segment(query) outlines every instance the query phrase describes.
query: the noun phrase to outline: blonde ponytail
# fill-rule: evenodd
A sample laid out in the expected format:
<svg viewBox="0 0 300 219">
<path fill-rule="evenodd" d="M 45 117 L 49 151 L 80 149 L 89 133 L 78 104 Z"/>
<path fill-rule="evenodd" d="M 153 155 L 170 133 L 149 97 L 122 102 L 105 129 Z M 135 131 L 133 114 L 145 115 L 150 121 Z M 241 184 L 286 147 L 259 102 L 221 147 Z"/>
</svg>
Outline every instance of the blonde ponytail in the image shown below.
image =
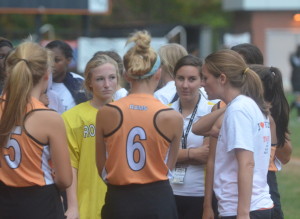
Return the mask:
<svg viewBox="0 0 300 219">
<path fill-rule="evenodd" d="M 24 116 L 31 98 L 31 90 L 41 79 L 51 64 L 50 54 L 47 49 L 44 48 L 35 43 L 29 42 L 24 42 L 17 47 L 7 58 L 6 63 L 6 68 L 8 75 L 7 81 L 3 91 L 4 97 L 1 104 L 1 111 L 2 113 L 0 123 L 0 147 L 3 147 L 6 143 L 11 130 L 16 126 L 22 125 Z"/>
</svg>

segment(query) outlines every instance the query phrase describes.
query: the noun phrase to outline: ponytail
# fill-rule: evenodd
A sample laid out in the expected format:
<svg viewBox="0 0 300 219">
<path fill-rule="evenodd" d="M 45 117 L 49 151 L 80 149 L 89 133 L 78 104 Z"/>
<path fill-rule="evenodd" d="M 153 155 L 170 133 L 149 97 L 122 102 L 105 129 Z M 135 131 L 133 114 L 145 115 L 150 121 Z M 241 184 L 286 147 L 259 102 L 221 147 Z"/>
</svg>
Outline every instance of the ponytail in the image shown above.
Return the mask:
<svg viewBox="0 0 300 219">
<path fill-rule="evenodd" d="M 269 102 L 272 106 L 270 109 L 271 114 L 274 120 L 276 125 L 277 144 L 280 148 L 284 145 L 287 140 L 289 140 L 287 135 L 289 132 L 288 128 L 289 116 L 289 105 L 284 93 L 282 78 L 282 75 L 279 69 L 275 67 L 269 67 L 261 65 L 251 65 L 250 68 L 254 70 L 258 75 L 263 83 L 264 91 L 264 97 L 265 101 Z"/>
<path fill-rule="evenodd" d="M 241 92 L 243 94 L 250 97 L 251 98 L 255 101 L 264 115 L 267 116 L 269 113 L 269 111 L 264 99 L 264 95 L 263 97 L 264 91 L 263 86 L 261 80 L 257 74 L 252 70 L 247 67 L 244 72 L 242 77 L 243 77 L 242 81 Z"/>
<path fill-rule="evenodd" d="M 46 49 L 32 42 L 24 42 L 17 47 L 7 58 L 6 63 L 6 68 L 8 75 L 7 81 L 3 91 L 3 98 L 0 109 L 2 113 L 0 123 L 0 147 L 4 147 L 12 130 L 16 126 L 23 126 L 23 119 L 26 113 L 28 105 L 31 100 L 31 93 L 32 89 L 40 80 L 47 70 L 51 63 L 49 58 L 50 54 Z"/>
</svg>

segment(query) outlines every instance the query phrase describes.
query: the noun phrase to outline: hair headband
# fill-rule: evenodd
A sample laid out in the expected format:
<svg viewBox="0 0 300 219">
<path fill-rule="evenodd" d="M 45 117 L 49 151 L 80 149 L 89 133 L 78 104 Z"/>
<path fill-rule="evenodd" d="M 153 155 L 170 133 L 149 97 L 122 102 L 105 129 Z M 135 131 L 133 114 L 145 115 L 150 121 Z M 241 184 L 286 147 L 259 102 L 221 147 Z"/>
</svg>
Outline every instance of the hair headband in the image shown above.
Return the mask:
<svg viewBox="0 0 300 219">
<path fill-rule="evenodd" d="M 137 76 L 129 75 L 131 78 L 136 79 L 144 79 L 149 77 L 156 73 L 159 68 L 161 64 L 161 61 L 159 55 L 157 55 L 156 61 L 151 70 L 149 71 L 151 72 L 145 73 L 147 74 L 141 76 Z"/>
</svg>

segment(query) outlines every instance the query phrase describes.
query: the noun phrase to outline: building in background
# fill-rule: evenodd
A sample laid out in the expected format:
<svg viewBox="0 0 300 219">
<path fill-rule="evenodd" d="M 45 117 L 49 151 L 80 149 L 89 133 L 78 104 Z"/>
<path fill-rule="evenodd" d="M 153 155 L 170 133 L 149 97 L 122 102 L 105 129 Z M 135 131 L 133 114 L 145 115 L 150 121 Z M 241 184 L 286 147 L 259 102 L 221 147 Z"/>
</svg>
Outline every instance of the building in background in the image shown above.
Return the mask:
<svg viewBox="0 0 300 219">
<path fill-rule="evenodd" d="M 242 35 L 247 36 L 243 39 L 245 42 L 249 41 L 259 47 L 262 51 L 264 55 L 266 65 L 279 67 L 283 74 L 284 85 L 285 89 L 289 91 L 291 88 L 290 80 L 291 68 L 289 61 L 289 57 L 296 49 L 297 45 L 300 45 L 300 14 L 300 0 L 223 0 L 223 10 L 234 12 L 234 20 L 231 32 L 226 34 L 230 34 L 229 41 L 227 42 L 240 42 L 236 37 L 240 37 Z"/>
</svg>

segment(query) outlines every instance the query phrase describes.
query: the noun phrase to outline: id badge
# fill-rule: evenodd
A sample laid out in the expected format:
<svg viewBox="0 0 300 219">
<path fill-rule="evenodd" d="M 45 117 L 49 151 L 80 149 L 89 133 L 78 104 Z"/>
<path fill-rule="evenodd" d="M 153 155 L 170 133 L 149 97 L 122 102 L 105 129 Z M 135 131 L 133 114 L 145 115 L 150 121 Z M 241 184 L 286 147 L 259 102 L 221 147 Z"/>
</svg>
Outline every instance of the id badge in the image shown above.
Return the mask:
<svg viewBox="0 0 300 219">
<path fill-rule="evenodd" d="M 174 184 L 182 184 L 184 183 L 184 179 L 186 174 L 187 166 L 185 165 L 176 165 L 175 169 L 173 173 L 173 177 L 172 182 Z"/>
</svg>

